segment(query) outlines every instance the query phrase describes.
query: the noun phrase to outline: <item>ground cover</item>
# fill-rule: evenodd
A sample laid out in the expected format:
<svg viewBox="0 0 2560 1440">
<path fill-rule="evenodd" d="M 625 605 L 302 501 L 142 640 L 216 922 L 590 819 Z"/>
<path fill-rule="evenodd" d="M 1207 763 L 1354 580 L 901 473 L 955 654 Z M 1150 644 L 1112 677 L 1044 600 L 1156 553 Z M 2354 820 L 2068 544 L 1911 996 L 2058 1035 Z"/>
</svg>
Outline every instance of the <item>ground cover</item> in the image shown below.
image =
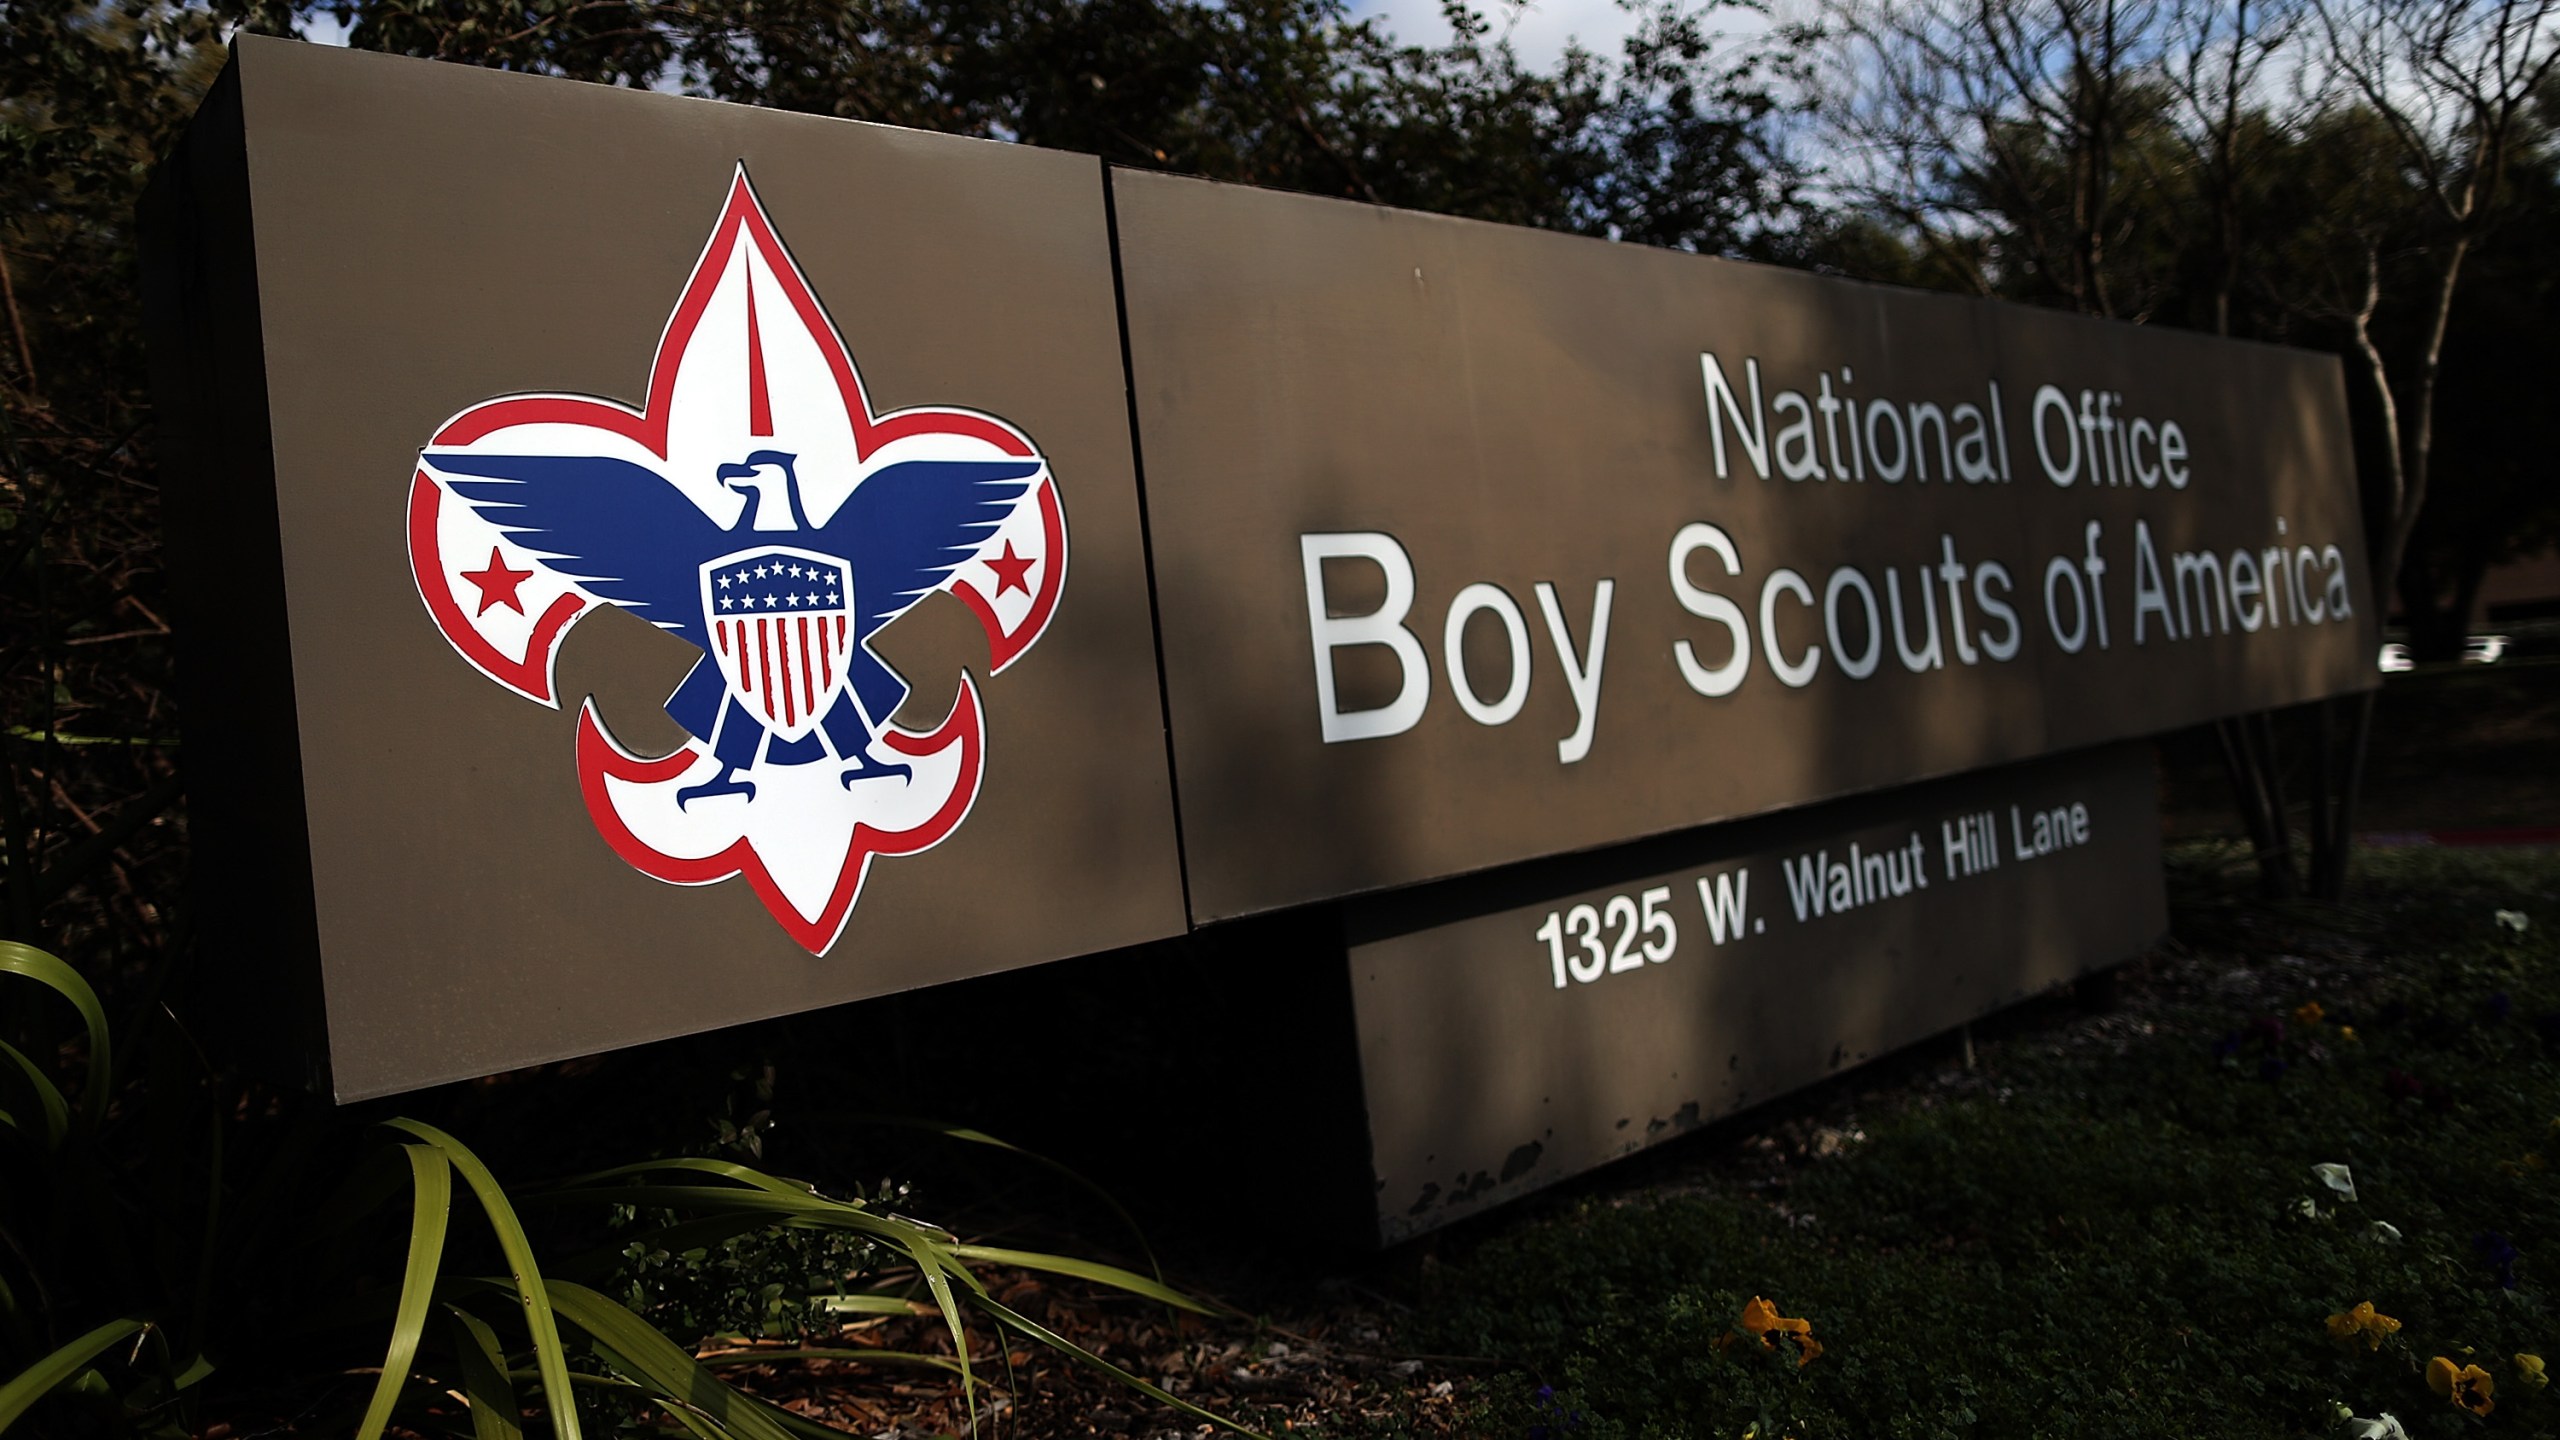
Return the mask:
<svg viewBox="0 0 2560 1440">
<path fill-rule="evenodd" d="M 1244 1307 L 1227 1321 L 1187 1320 L 1029 1276 L 1017 1297 L 1067 1334 L 1187 1396 L 1274 1434 L 1562 1436 L 2093 1436 L 2350 1434 L 2388 1412 L 2414 1435 L 2560 1431 L 2560 1414 L 2513 1358 L 2560 1351 L 2543 1254 L 2560 1212 L 2560 856 L 2548 851 L 2369 850 L 2351 908 L 2271 907 L 2255 899 L 2249 862 L 2228 844 L 2202 839 L 2172 853 L 2174 937 L 2091 998 L 2055 997 L 1974 1027 L 1971 1065 L 1952 1036 L 1371 1263 L 1316 1268 L 1189 1255 L 1173 1276 Z M 2394 675 L 2382 695 L 2367 813 L 2376 829 L 2549 824 L 2560 814 L 2560 660 L 2529 648 L 2512 663 Z M 1017 1353 L 989 1429 L 1022 1436 L 1192 1433 L 1088 1373 Z M 850 1370 L 772 1379 L 849 1426 L 923 1435 L 961 1418 L 931 1384 L 880 1395 Z M 2173 835 L 2231 834 L 2225 783 L 2207 745 L 2170 745 L 2163 777 Z M 1730 1338 L 1755 1296 L 1808 1323 L 1820 1357 Z M 2426 1384 L 2436 1355 L 2489 1376 L 2488 1413 L 2469 1415 Z M 2381 1318 L 2339 1342 L 2327 1322 L 2369 1302 Z M 2343 1164 L 2352 1202 L 2313 1171 Z"/>
<path fill-rule="evenodd" d="M 2187 846 L 2172 859 L 2176 936 L 2093 997 L 2057 997 L 1976 1028 L 1970 1066 L 1958 1040 L 1938 1043 L 1330 1280 L 1238 1277 L 1260 1316 L 1177 1325 L 1054 1290 L 1063 1325 L 1187 1394 L 1275 1433 L 1572 1437 L 2303 1436 L 2386 1434 L 2385 1413 L 2415 1436 L 2560 1434 L 2560 1397 L 2542 1391 L 2532 1357 L 2560 1356 L 2560 897 L 2560 857 L 2548 851 L 2396 850 L 2368 856 L 2361 899 L 2345 911 L 2257 903 L 2243 857 L 2227 846 Z M 1037 1359 L 1018 1371 L 997 1434 L 1191 1433 Z M 1776 1344 L 1740 1330 L 1759 1297 Z M 2428 1383 L 2436 1357 L 2464 1382 L 2442 1395 Z"/>
<path fill-rule="evenodd" d="M 1627 1189 L 1598 1189 L 1459 1248 L 1426 1274 L 1414 1337 L 1517 1367 L 1489 1387 L 1485 1432 L 1614 1435 L 2033 1436 L 2342 1434 L 2336 1402 L 2369 1419 L 2390 1411 L 2415 1434 L 2553 1433 L 2560 1415 L 2526 1356 L 2560 1352 L 2560 1254 L 2541 1260 L 2560 1217 L 2560 973 L 2560 861 L 2545 852 L 2406 850 L 2370 856 L 2364 901 L 2346 912 L 2272 911 L 2240 901 L 2223 852 L 2200 848 L 2178 858 L 2179 938 L 2126 975 L 2108 1013 L 1982 1045 L 1973 1069 L 1953 1065 L 1826 1106 Z M 1810 1323 L 1818 1358 L 1726 1339 L 1755 1295 Z M 2429 1389 L 2434 1357 L 2481 1369 L 2478 1417 Z"/>
<path fill-rule="evenodd" d="M 1135 1024 L 1128 996 L 1066 966 L 1018 1024 L 969 994 L 859 1030 L 860 1015 L 808 1017 L 458 1085 L 340 1114 L 339 1140 L 399 1107 L 468 1135 L 507 1180 L 539 1180 L 643 1155 L 718 1155 L 820 1180 L 875 1189 L 988 1243 L 1152 1265 L 1119 1212 L 1018 1154 L 921 1135 L 913 1152 L 851 1110 L 944 1113 L 960 1074 L 917 1038 L 952 1028 L 974 1076 L 1034 1028 L 1070 1034 L 1077 1067 L 1122 1078 L 1062 1089 L 1048 1142 L 1118 1129 L 1165 1163 L 1144 1175 L 1097 1169 L 1142 1208 L 1173 1284 L 1230 1307 L 1202 1318 L 1060 1276 L 981 1266 L 1000 1302 L 1180 1396 L 1267 1433 L 1388 1437 L 2309 1435 L 2381 1435 L 2386 1411 L 2417 1436 L 2560 1431 L 2524 1354 L 2560 1360 L 2560 1326 L 2547 1299 L 2560 1167 L 2560 853 L 2403 848 L 2368 851 L 2355 903 L 2344 910 L 2258 902 L 2248 859 L 2225 841 L 2173 851 L 2173 939 L 2083 995 L 2049 997 L 1881 1062 L 1383 1257 L 1356 1261 L 1235 1220 L 1239 1192 L 1280 1196 L 1259 1213 L 1286 1225 L 1291 1179 L 1321 1124 L 1278 1124 L 1305 1095 L 1235 1083 L 1268 1057 L 1156 1053 L 1167 1027 Z M 2527 663 L 2393 677 L 2375 757 L 2375 812 L 2426 825 L 2548 823 L 2560 798 L 2560 759 L 2549 749 L 2560 665 Z M 948 1353 L 938 1316 L 867 1315 L 842 1331 L 705 1342 L 717 1373 L 847 1432 L 887 1438 L 967 1433 L 972 1409 L 936 1369 L 809 1356 L 807 1345 Z M 1197 1424 L 1070 1360 L 983 1325 L 971 1333 L 980 1436 L 1197 1435 Z M 749 1252 L 688 1258 L 700 1305 L 630 1297 L 679 1336 L 724 1328 L 776 1281 Z M 362 1404 L 372 1372 L 351 1369 L 236 1433 L 344 1433 L 321 1419 Z M 1204 1006 L 1177 954 L 1133 982 L 1191 1031 L 1230 1037 L 1237 1016 Z M 2214 827 L 2177 804 L 2219 777 L 2172 754 L 2166 773 L 2173 834 Z M 1056 1052 L 981 1077 L 978 1091 L 1038 1087 Z M 1225 1098 L 1213 1106 L 1149 1103 L 1170 1077 Z M 281 1126 L 294 1097 L 253 1088 L 240 1103 Z M 1204 1126 L 1260 1137 L 1203 1157 Z M 2435 1358 L 2467 1385 L 2440 1396 L 2426 1382 Z M 2459 793 L 2429 795 L 2429 775 L 2460 771 Z M 928 1095 L 884 1084 L 909 1071 L 932 1081 Z"/>
</svg>

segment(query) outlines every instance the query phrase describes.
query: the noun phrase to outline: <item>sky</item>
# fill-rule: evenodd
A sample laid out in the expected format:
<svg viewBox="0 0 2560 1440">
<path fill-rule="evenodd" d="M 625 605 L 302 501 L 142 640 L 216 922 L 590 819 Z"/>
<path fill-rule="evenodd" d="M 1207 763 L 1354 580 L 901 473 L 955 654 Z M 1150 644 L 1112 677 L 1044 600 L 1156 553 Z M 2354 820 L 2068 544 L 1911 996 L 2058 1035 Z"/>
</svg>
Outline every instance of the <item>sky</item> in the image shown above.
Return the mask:
<svg viewBox="0 0 2560 1440">
<path fill-rule="evenodd" d="M 1622 41 L 1635 25 L 1634 17 L 1612 0 L 1533 0 L 1508 10 L 1494 0 L 1475 0 L 1491 12 L 1497 37 L 1509 26 L 1509 38 L 1525 63 L 1536 68 L 1550 67 L 1570 43 L 1578 38 L 1585 48 L 1615 59 Z M 1353 0 L 1353 14 L 1362 17 L 1382 17 L 1397 37 L 1409 43 L 1429 45 L 1444 44 L 1452 37 L 1437 0 Z M 1769 28 L 1766 16 L 1736 9 L 1714 17 L 1710 28 L 1736 37 L 1755 36 Z"/>
<path fill-rule="evenodd" d="M 1550 68 L 1574 39 L 1601 56 L 1616 58 L 1623 38 L 1634 28 L 1634 17 L 1614 0 L 1529 0 L 1508 9 L 1498 0 L 1474 0 L 1493 15 L 1496 36 L 1507 32 L 1523 61 L 1534 68 Z M 1351 0 L 1354 15 L 1383 17 L 1396 36 L 1407 43 L 1430 45 L 1446 44 L 1452 33 L 1441 13 L 1439 0 Z M 1764 16 L 1745 10 L 1733 10 L 1716 17 L 1712 28 L 1738 38 L 1762 34 L 1770 23 Z M 305 38 L 322 43 L 345 44 L 346 29 L 324 12 L 305 14 L 301 23 Z"/>
</svg>

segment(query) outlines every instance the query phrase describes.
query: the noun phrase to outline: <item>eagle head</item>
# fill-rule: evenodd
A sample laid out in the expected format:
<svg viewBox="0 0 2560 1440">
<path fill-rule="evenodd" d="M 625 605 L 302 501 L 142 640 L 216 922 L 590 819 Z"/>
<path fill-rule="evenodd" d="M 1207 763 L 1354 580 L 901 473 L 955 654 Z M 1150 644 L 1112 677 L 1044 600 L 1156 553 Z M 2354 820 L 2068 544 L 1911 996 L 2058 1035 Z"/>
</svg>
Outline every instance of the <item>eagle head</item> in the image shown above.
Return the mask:
<svg viewBox="0 0 2560 1440">
<path fill-rule="evenodd" d="M 719 467 L 716 476 L 723 486 L 751 500 L 748 527 L 757 532 L 794 531 L 805 528 L 798 501 L 796 473 L 793 467 L 796 455 L 772 450 L 760 450 L 749 454 L 743 462 L 724 464 Z"/>
</svg>

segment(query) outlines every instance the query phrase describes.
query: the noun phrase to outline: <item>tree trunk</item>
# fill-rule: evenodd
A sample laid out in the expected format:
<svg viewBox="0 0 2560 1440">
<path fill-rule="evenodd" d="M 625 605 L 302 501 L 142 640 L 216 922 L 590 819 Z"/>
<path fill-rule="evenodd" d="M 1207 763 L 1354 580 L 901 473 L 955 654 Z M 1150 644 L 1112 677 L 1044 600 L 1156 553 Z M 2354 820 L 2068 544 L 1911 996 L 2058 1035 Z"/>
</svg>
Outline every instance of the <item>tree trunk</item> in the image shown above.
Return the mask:
<svg viewBox="0 0 2560 1440">
<path fill-rule="evenodd" d="M 2299 892 L 2289 830 L 2285 820 L 2280 779 L 2276 774 L 2272 747 L 2262 741 L 2266 716 L 2261 712 L 2218 721 L 2215 728 L 2241 820 L 2248 831 L 2259 870 L 2261 894 L 2269 898 L 2290 898 Z"/>
<path fill-rule="evenodd" d="M 2352 870 L 2354 829 L 2362 788 L 2370 735 L 2380 687 L 2353 698 L 2322 702 L 2324 707 L 2344 704 L 2353 708 L 2346 732 L 2344 753 L 2335 761 L 2340 773 L 2336 802 L 2324 832 L 2314 836 L 2312 897 L 2331 902 L 2343 901 Z"/>
<path fill-rule="evenodd" d="M 2432 449 L 2432 420 L 2443 349 L 2459 277 L 2470 245 L 2467 232 L 2453 241 L 2438 279 L 2428 326 L 2410 396 L 2410 420 L 2404 432 L 2391 408 L 2387 370 L 2362 318 L 2357 327 L 2359 344 L 2365 349 L 2375 383 L 2382 389 L 2389 433 L 2405 450 L 2405 455 L 2395 455 L 2393 501 L 2383 552 L 2375 558 L 2374 583 L 2383 592 L 2396 581 L 2428 492 Z"/>
<path fill-rule="evenodd" d="M 2400 592 L 2411 658 L 2419 664 L 2449 663 L 2460 660 L 2469 625 L 2471 602 L 2476 599 L 2477 586 L 2466 588 L 2457 580 L 2449 597 L 2432 566 L 2421 566 L 2412 560 L 2404 569 Z"/>
<path fill-rule="evenodd" d="M 2466 227 L 2451 242 L 2431 300 L 2431 313 L 2410 387 L 2410 422 L 2403 428 L 2385 360 L 2370 333 L 2370 322 L 2379 297 L 2379 255 L 2369 251 L 2366 305 L 2354 318 L 2353 337 L 2374 384 L 2388 445 L 2389 506 L 2382 541 L 2373 557 L 2372 577 L 2377 597 L 2392 592 L 2429 489 L 2435 393 L 2454 296 L 2472 238 Z M 2339 801 L 2323 832 L 2314 836 L 2313 896 L 2332 901 L 2343 899 L 2352 861 L 2353 830 L 2377 696 L 2369 690 L 2358 704 L 2348 733 Z"/>
<path fill-rule="evenodd" d="M 2461 562 L 2457 575 L 2453 606 L 2454 612 L 2462 618 L 2467 642 L 2469 628 L 2482 622 L 2479 606 L 2480 593 L 2484 585 L 2489 565 L 2484 555 L 2466 555 Z"/>
<path fill-rule="evenodd" d="M 2326 697 L 2310 705 L 2313 723 L 2313 749 L 2311 813 L 2307 832 L 2310 839 L 2311 883 L 2316 892 L 2331 861 L 2331 846 L 2327 839 L 2335 835 L 2334 821 L 2339 790 L 2332 758 L 2337 742 L 2332 708 Z"/>
</svg>

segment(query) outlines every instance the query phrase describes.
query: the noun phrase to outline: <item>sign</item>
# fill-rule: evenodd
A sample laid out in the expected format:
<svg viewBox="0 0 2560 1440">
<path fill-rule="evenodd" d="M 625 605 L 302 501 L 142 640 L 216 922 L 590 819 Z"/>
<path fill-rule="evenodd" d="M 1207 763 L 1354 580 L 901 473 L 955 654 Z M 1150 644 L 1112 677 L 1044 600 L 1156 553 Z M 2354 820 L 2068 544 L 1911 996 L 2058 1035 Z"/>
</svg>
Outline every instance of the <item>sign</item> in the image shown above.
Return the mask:
<svg viewBox="0 0 2560 1440">
<path fill-rule="evenodd" d="M 199 913 L 241 1011 L 348 1100 L 1135 944 L 1285 907 L 1345 904 L 1389 1235 L 1594 1162 L 1685 1114 L 1718 1113 L 2129 951 L 2157 927 L 2159 882 L 2129 738 L 2373 685 L 2376 631 L 2334 359 L 1601 242 L 1108 168 L 1095 158 L 247 36 L 145 204 L 146 274 L 182 656 Z M 1800 1021 L 1760 1022 L 1782 980 L 1815 1002 Z"/>
<path fill-rule="evenodd" d="M 2366 575 L 2340 372 L 2334 358 L 1599 241 L 1118 170 L 1113 181 L 1190 899 L 1198 921 L 1407 885 L 2373 686 L 2380 611 Z"/>
<path fill-rule="evenodd" d="M 985 773 L 986 726 L 975 683 L 964 668 L 955 704 L 929 733 L 895 723 L 911 687 L 871 646 L 884 628 L 936 593 L 960 597 L 984 629 L 992 675 L 1024 656 L 1055 615 L 1069 561 L 1058 484 L 1031 439 L 1001 420 L 966 410 L 925 408 L 875 415 L 846 348 L 739 168 L 716 226 L 661 336 L 643 408 L 598 397 L 519 393 L 480 402 L 440 426 L 420 457 L 408 504 L 409 564 L 429 614 L 459 657 L 494 683 L 540 705 L 559 708 L 553 665 L 569 629 L 604 607 L 617 607 L 687 642 L 699 655 L 662 708 L 686 734 L 672 753 L 639 755 L 611 735 L 591 697 L 578 713 L 577 779 L 599 833 L 640 872 L 686 886 L 745 877 L 776 922 L 815 956 L 840 939 L 874 857 L 914 855 L 942 843 L 969 813 Z"/>
<path fill-rule="evenodd" d="M 172 433 L 171 542 L 186 618 L 192 799 L 206 892 L 256 906 L 227 927 L 314 967 L 267 993 L 322 993 L 330 1084 L 346 1100 L 1163 937 L 1185 929 L 1099 165 L 1089 158 L 242 36 L 232 69 L 152 197 L 153 307 Z"/>
<path fill-rule="evenodd" d="M 1353 993 L 1382 1243 L 1396 1242 L 1666 1139 L 2138 953 L 2167 930 L 2150 747 L 2133 744 L 2039 760 L 1649 843 L 1620 852 L 1356 903 L 1347 909 Z"/>
</svg>

